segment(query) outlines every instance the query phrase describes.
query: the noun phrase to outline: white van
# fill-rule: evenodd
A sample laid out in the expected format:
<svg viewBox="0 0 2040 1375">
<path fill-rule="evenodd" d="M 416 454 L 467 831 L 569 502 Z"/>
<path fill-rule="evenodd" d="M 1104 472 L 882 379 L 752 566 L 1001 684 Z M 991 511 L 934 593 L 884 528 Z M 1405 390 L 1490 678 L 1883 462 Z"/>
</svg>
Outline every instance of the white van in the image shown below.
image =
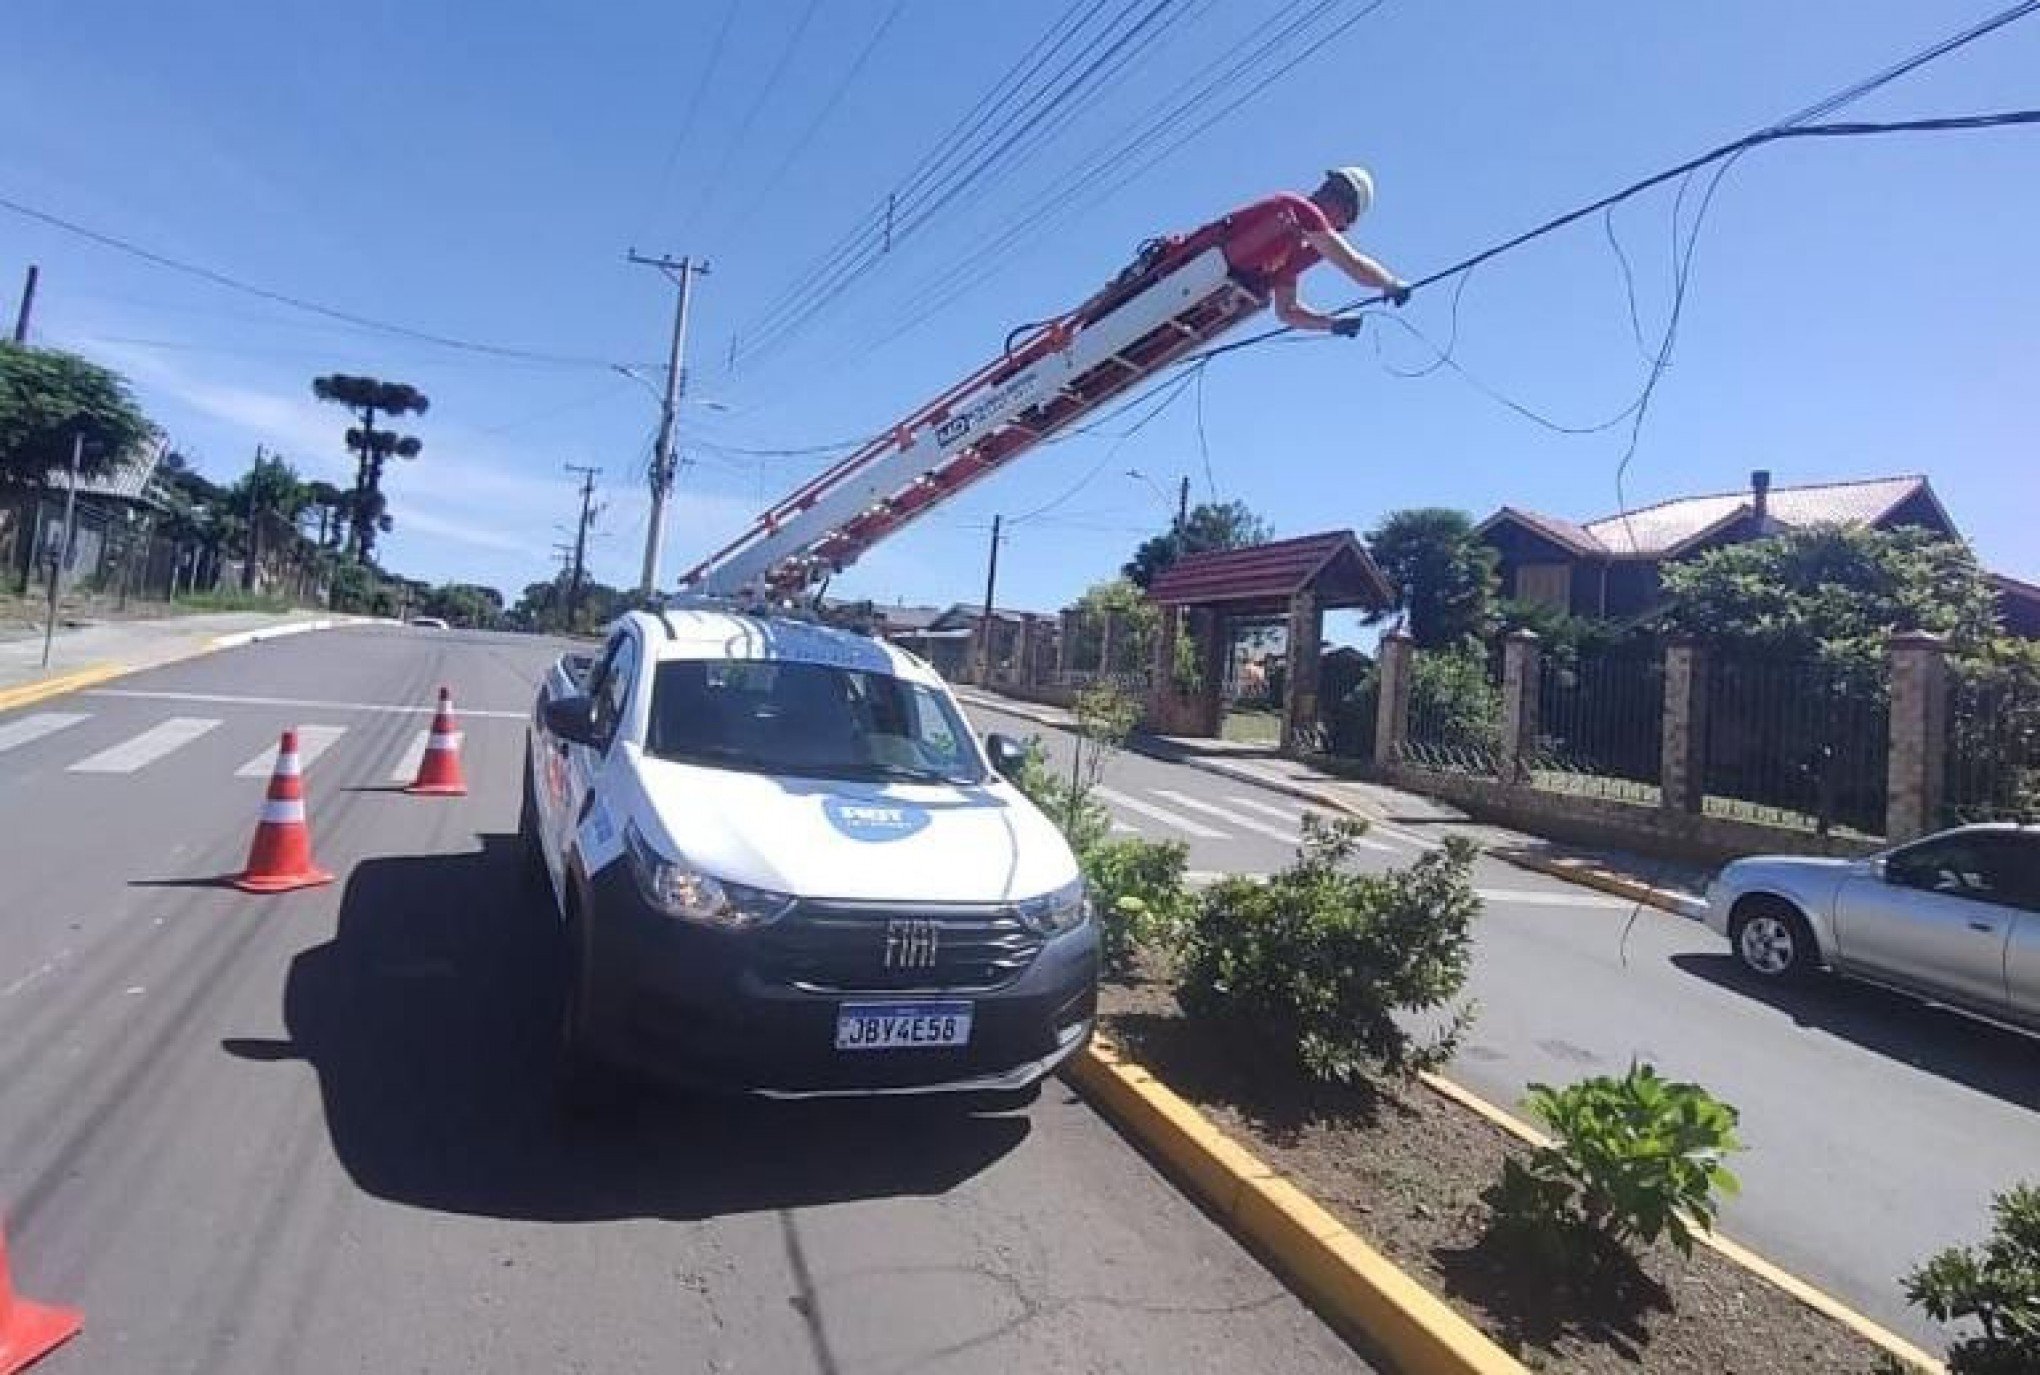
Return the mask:
<svg viewBox="0 0 2040 1375">
<path fill-rule="evenodd" d="M 794 619 L 701 608 L 625 615 L 597 657 L 566 655 L 543 683 L 531 726 L 521 831 L 548 877 L 565 927 L 568 972 L 561 1041 L 569 1089 L 613 1086 L 621 1069 L 681 1084 L 788 1096 L 1018 1090 L 1032 1085 L 1087 1041 L 1095 1014 L 1098 942 L 1082 877 L 1062 834 L 1002 775 L 1020 766 L 1022 747 L 996 734 L 979 745 L 943 681 L 916 657 L 866 636 Z"/>
</svg>

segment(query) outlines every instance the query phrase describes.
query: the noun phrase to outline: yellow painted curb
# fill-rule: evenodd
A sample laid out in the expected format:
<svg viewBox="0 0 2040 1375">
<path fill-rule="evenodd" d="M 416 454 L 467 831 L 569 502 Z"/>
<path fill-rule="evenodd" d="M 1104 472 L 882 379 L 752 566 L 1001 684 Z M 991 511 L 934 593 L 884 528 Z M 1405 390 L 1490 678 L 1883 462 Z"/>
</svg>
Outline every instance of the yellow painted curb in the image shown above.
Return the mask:
<svg viewBox="0 0 2040 1375">
<path fill-rule="evenodd" d="M 1360 1333 L 1408 1375 L 1525 1375 L 1526 1368 L 1454 1310 L 1381 1255 L 1308 1196 L 1218 1130 L 1190 1104 L 1106 1045 L 1095 1043 L 1068 1063 L 1072 1082 L 1135 1139 L 1161 1157 L 1239 1235 L 1255 1243 L 1284 1278 L 1330 1318 Z"/>
<path fill-rule="evenodd" d="M 1697 1231 L 1697 1242 L 1848 1329 L 1916 1370 L 1945 1375 L 1944 1363 L 1822 1290 L 1716 1231 Z M 1533 1126 L 1460 1085 L 1432 1072 L 1420 1072 L 1418 1078 L 1429 1088 L 1529 1144 L 1540 1147 L 1550 1144 L 1550 1138 Z"/>
<path fill-rule="evenodd" d="M 6 689 L 0 691 L 0 711 L 10 710 L 42 701 L 104 682 L 130 671 L 126 665 L 108 662 L 93 665 L 81 670 Z"/>
<path fill-rule="evenodd" d="M 1516 850 L 1497 848 L 1485 851 L 1490 856 L 1521 868 L 1689 918 L 1697 914 L 1690 908 L 1700 901 L 1582 864 L 1571 864 Z"/>
</svg>

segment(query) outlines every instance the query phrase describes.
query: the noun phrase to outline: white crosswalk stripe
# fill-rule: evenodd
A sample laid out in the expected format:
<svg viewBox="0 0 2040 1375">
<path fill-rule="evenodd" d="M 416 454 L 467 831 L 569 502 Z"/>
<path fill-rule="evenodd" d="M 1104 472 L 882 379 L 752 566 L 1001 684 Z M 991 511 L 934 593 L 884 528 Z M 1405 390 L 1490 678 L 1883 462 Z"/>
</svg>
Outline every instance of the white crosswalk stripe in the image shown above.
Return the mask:
<svg viewBox="0 0 2040 1375">
<path fill-rule="evenodd" d="M 1243 795 L 1231 794 L 1225 799 L 1229 804 L 1245 808 L 1276 820 L 1297 825 L 1299 812 L 1297 808 L 1286 808 Z M 1320 815 L 1324 814 L 1313 807 L 1304 810 L 1307 814 Z"/>
<path fill-rule="evenodd" d="M 121 743 L 93 755 L 70 766 L 70 772 L 84 773 L 130 774 L 146 766 L 201 737 L 222 724 L 217 718 L 173 717 Z"/>
<path fill-rule="evenodd" d="M 306 770 L 347 731 L 345 726 L 308 725 L 297 728 L 300 768 Z M 235 771 L 238 778 L 269 777 L 274 769 L 277 747 L 271 746 L 252 758 Z"/>
<path fill-rule="evenodd" d="M 1226 833 L 1205 825 L 1179 813 L 1103 786 L 1094 789 L 1095 795 L 1113 807 L 1150 818 L 1183 833 L 1197 838 L 1220 840 L 1229 838 Z"/>
<path fill-rule="evenodd" d="M 1290 829 L 1279 828 L 1216 805 L 1171 790 L 1155 789 L 1155 794 L 1171 802 L 1228 822 L 1250 832 L 1292 847 L 1300 842 L 1300 821 L 1293 821 Z M 1383 853 L 1393 853 L 1393 847 L 1378 841 L 1362 837 L 1356 842 L 1359 847 Z"/>
<path fill-rule="evenodd" d="M 390 776 L 391 781 L 408 784 L 415 780 L 423 759 L 431 731 L 427 728 L 417 732 L 400 757 Z"/>
<path fill-rule="evenodd" d="M 0 753 L 33 742 L 89 718 L 84 714 L 55 712 L 47 712 L 26 716 L 0 726 Z"/>
</svg>

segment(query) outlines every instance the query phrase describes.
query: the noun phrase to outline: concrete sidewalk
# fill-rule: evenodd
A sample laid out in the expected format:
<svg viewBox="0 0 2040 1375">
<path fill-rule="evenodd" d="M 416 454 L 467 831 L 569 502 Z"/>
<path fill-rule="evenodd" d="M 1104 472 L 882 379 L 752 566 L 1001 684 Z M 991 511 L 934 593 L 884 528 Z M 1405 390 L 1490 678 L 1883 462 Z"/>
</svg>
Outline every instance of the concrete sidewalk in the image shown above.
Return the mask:
<svg viewBox="0 0 2040 1375">
<path fill-rule="evenodd" d="M 279 634 L 301 633 L 349 621 L 312 611 L 284 613 L 212 613 L 143 619 L 109 620 L 58 628 L 52 641 L 48 667 L 41 666 L 42 634 L 11 634 L 0 640 L 0 691 L 23 688 L 111 665 L 123 671 L 157 666 L 217 647 L 215 641 L 246 642 Z"/>
<path fill-rule="evenodd" d="M 1697 919 L 1705 908 L 1701 895 L 1712 872 L 1703 866 L 1660 860 L 1616 849 L 1576 846 L 1473 819 L 1455 807 L 1402 789 L 1332 774 L 1276 752 L 1272 747 L 1209 739 L 1135 734 L 1126 746 L 1144 755 L 1267 788 L 1329 810 L 1367 820 L 1376 830 L 1430 844 L 1455 834 L 1471 840 L 1492 856 L 1525 868 Z M 968 703 L 1066 731 L 1076 729 L 1076 715 L 1067 709 L 1010 698 L 978 688 L 957 688 L 958 696 Z"/>
</svg>

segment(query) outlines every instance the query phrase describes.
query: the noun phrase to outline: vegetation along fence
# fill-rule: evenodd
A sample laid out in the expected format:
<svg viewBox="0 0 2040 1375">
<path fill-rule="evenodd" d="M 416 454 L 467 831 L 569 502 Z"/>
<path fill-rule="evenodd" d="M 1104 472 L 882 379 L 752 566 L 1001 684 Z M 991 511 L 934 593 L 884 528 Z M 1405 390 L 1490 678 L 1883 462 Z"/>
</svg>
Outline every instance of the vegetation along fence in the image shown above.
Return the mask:
<svg viewBox="0 0 2040 1375">
<path fill-rule="evenodd" d="M 1944 806 L 1948 823 L 1999 819 L 2040 822 L 2040 673 L 2004 665 L 1959 663 L 1951 665 Z"/>
<path fill-rule="evenodd" d="M 1655 804 L 1660 796 L 1665 680 L 1664 657 L 1647 646 L 1644 651 L 1581 656 L 1568 660 L 1550 654 L 1539 661 L 1536 731 L 1524 745 L 1524 763 L 1534 787 Z"/>
<path fill-rule="evenodd" d="M 1420 651 L 1413 656 L 1407 731 L 1397 750 L 1402 764 L 1438 772 L 1493 776 L 1502 770 L 1502 710 L 1499 677 L 1483 653 L 1458 651 Z"/>
<path fill-rule="evenodd" d="M 1879 836 L 1885 829 L 1889 734 L 1888 695 L 1883 679 L 1819 661 L 1783 661 L 1715 656 L 1708 663 L 1706 730 L 1703 757 L 1704 810 L 1711 814 L 1826 833 L 1839 829 Z"/>
</svg>

